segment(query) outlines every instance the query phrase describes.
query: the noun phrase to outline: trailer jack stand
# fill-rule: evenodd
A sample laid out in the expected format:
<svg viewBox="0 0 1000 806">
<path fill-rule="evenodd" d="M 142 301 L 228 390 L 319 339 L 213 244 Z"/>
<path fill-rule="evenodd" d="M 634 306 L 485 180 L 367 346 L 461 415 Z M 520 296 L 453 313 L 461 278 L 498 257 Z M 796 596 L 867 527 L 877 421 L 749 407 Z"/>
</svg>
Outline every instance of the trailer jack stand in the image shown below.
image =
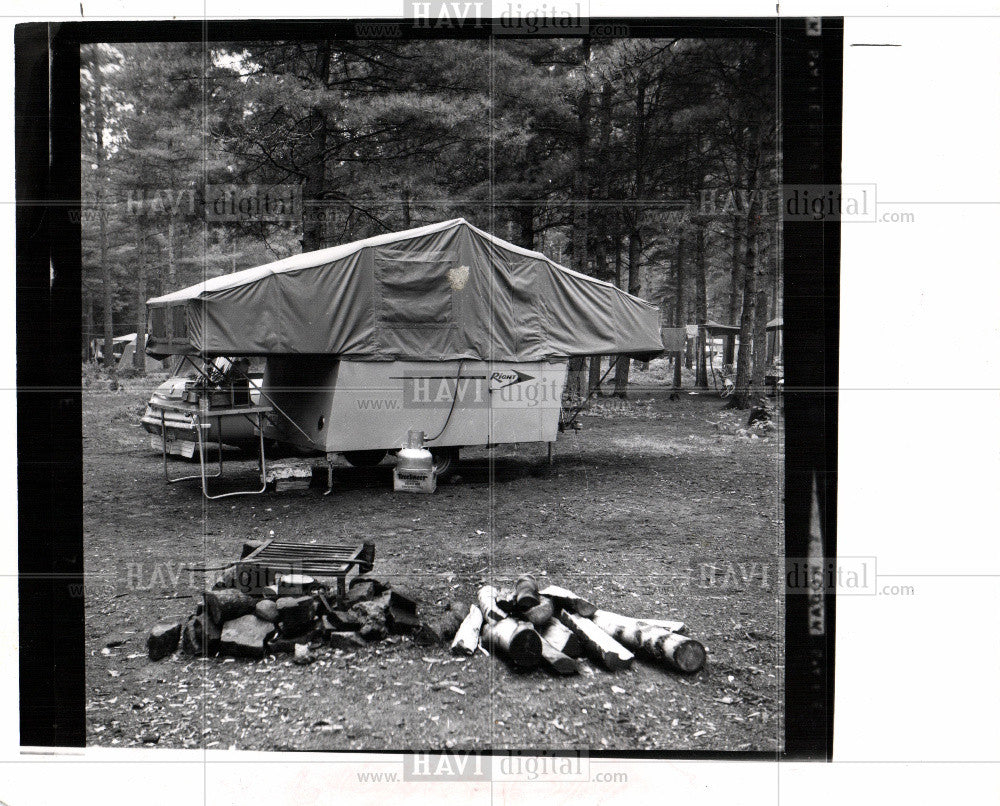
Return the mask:
<svg viewBox="0 0 1000 806">
<path fill-rule="evenodd" d="M 329 455 L 327 458 L 327 482 L 326 489 L 323 495 L 327 496 L 331 495 L 333 488 L 333 472 L 332 463 Z"/>
</svg>

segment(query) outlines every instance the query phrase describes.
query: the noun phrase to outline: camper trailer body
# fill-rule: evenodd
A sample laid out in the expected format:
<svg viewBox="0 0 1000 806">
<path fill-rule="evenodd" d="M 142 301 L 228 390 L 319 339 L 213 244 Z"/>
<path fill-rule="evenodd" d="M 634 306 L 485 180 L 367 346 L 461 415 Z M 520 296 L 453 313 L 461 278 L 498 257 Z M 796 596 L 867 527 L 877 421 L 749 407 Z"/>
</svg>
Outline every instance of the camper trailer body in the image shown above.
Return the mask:
<svg viewBox="0 0 1000 806">
<path fill-rule="evenodd" d="M 348 361 L 322 356 L 270 356 L 264 376 L 263 393 L 283 415 L 275 418 L 265 436 L 301 449 L 330 453 L 397 449 L 405 444 L 409 430 L 424 431 L 429 448 L 458 447 L 524 442 L 553 442 L 557 436 L 561 399 L 567 376 L 567 362 L 403 361 L 377 362 Z"/>
</svg>

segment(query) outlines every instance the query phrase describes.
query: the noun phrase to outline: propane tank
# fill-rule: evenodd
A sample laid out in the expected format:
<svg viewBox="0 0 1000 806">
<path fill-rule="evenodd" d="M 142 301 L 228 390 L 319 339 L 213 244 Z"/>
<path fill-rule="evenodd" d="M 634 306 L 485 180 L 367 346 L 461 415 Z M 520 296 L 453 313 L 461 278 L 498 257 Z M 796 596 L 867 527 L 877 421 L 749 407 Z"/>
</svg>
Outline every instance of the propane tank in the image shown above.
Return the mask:
<svg viewBox="0 0 1000 806">
<path fill-rule="evenodd" d="M 407 444 L 399 450 L 393 475 L 395 491 L 433 493 L 436 489 L 436 477 L 433 464 L 433 455 L 423 446 L 424 436 L 424 431 L 410 430 L 408 434 Z"/>
</svg>

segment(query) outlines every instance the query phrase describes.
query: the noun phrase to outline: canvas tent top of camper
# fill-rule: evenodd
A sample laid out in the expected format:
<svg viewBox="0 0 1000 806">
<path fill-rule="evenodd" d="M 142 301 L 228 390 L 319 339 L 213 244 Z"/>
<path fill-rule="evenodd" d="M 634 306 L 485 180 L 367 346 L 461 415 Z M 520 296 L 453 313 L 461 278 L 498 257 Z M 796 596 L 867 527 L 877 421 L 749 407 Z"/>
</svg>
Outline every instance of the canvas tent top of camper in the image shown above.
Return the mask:
<svg viewBox="0 0 1000 806">
<path fill-rule="evenodd" d="M 217 355 L 325 354 L 360 361 L 433 360 L 533 361 L 602 354 L 649 356 L 663 351 L 656 307 L 607 283 L 563 267 L 540 253 L 521 248 L 480 230 L 461 218 L 298 255 L 216 278 L 148 301 L 149 325 L 148 352 L 155 356 L 195 353 Z"/>
</svg>

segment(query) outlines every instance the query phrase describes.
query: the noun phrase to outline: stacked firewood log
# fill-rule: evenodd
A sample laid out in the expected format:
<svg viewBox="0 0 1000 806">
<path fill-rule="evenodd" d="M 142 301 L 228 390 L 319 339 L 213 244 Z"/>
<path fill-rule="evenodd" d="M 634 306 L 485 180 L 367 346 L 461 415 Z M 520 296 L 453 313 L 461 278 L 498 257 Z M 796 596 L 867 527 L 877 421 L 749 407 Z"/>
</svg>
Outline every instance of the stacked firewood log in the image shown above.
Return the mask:
<svg viewBox="0 0 1000 806">
<path fill-rule="evenodd" d="M 288 575 L 259 591 L 248 592 L 230 584 L 226 574 L 212 589 L 205 592 L 195 612 L 186 620 L 161 621 L 151 629 L 147 644 L 150 658 L 158 661 L 180 648 L 184 654 L 210 656 L 223 655 L 252 658 L 284 653 L 294 654 L 296 662 L 307 663 L 313 659 L 313 652 L 325 646 L 337 649 L 355 649 L 382 640 L 390 634 L 406 634 L 422 645 L 450 644 L 467 610 L 448 603 L 435 612 L 418 614 L 418 598 L 400 586 L 393 586 L 367 575 L 354 577 L 345 597 L 338 599 L 326 581 L 303 575 Z"/>
<path fill-rule="evenodd" d="M 492 586 L 479 588 L 476 604 L 472 605 L 452 644 L 453 652 L 469 654 L 479 645 L 499 655 L 515 669 L 528 670 L 541 666 L 558 675 L 570 675 L 579 672 L 578 658 L 586 656 L 610 672 L 628 668 L 636 656 L 684 673 L 695 673 L 704 667 L 707 652 L 700 642 L 685 635 L 686 627 L 682 622 L 657 619 L 636 619 L 598 608 L 595 604 L 567 589 L 550 585 L 541 589 L 532 575 L 518 577 L 513 590 L 499 590 Z"/>
<path fill-rule="evenodd" d="M 178 650 L 193 656 L 225 655 L 260 659 L 271 654 L 290 653 L 297 663 L 310 663 L 319 648 L 355 649 L 383 639 L 391 633 L 407 635 L 422 646 L 449 646 L 455 655 L 471 655 L 479 651 L 500 656 L 515 670 L 526 671 L 541 667 L 556 675 L 575 675 L 584 656 L 610 672 L 628 668 L 636 656 L 679 672 L 692 673 L 703 668 L 707 654 L 702 644 L 687 635 L 684 623 L 658 619 L 633 618 L 605 610 L 567 589 L 551 585 L 540 589 L 533 575 L 520 576 L 512 589 L 481 586 L 473 603 L 449 602 L 430 611 L 419 612 L 419 600 L 413 593 L 365 574 L 352 579 L 346 596 L 338 599 L 325 581 L 293 573 L 260 590 L 248 592 L 235 586 L 231 575 L 223 575 L 188 619 L 159 622 L 148 636 L 149 658 L 159 660 Z"/>
</svg>

